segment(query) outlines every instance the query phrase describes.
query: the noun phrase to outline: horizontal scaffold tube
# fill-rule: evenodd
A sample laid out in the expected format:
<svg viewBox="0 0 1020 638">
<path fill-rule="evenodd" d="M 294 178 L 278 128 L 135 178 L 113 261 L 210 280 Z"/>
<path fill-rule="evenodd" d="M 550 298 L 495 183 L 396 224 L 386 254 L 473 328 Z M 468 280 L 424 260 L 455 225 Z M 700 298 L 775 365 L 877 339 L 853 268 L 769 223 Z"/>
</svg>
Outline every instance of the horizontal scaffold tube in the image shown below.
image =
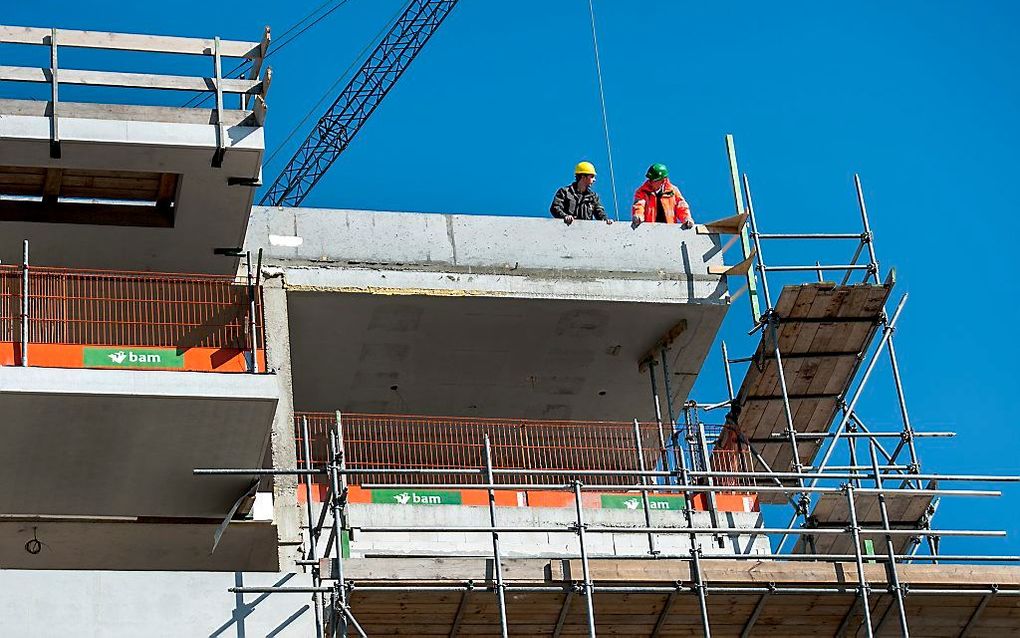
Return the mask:
<svg viewBox="0 0 1020 638">
<path fill-rule="evenodd" d="M 724 586 L 704 585 L 704 590 L 711 593 L 752 594 L 774 593 L 779 594 L 830 594 L 843 595 L 856 592 L 858 587 L 857 583 L 849 583 L 844 586 L 824 587 L 744 586 Z M 480 585 L 473 582 L 462 585 L 444 585 L 438 586 L 410 584 L 401 586 L 387 585 L 361 585 L 354 583 L 354 590 L 362 592 L 461 592 L 465 591 L 484 592 L 496 591 L 493 585 Z M 989 586 L 971 588 L 949 589 L 924 589 L 912 587 L 903 592 L 904 595 L 972 595 L 977 596 L 991 594 L 1011 596 L 1020 595 L 1020 589 L 1002 589 Z M 683 593 L 694 593 L 695 587 L 682 585 L 660 586 L 623 586 L 599 585 L 598 589 L 599 593 L 615 593 L 654 594 L 678 592 Z M 531 586 L 517 586 L 508 584 L 503 587 L 508 591 L 561 593 L 574 590 L 571 585 Z M 873 588 L 870 592 L 871 596 L 893 595 L 893 593 L 880 588 Z M 235 588 L 230 591 L 240 590 L 243 588 Z"/>
<path fill-rule="evenodd" d="M 823 493 L 842 493 L 844 489 L 837 487 L 787 487 L 769 486 L 753 487 L 749 486 L 695 485 L 583 485 L 581 490 L 604 492 L 627 492 L 631 491 L 646 492 L 736 492 L 750 494 L 758 492 L 781 493 L 798 493 L 802 492 Z M 425 484 L 403 483 L 365 483 L 360 486 L 365 489 L 424 489 L 435 490 L 448 489 L 452 490 L 469 489 L 564 491 L 573 489 L 573 485 L 563 484 L 507 484 L 469 483 L 457 484 L 437 483 Z M 856 494 L 908 494 L 912 496 L 945 496 L 996 497 L 1001 496 L 1001 491 L 993 490 L 955 490 L 951 489 L 855 488 Z"/>
<path fill-rule="evenodd" d="M 829 535 L 847 534 L 847 528 L 803 528 L 799 529 L 777 528 L 683 527 L 606 527 L 588 526 L 584 529 L 590 533 L 646 534 L 651 533 L 697 533 L 733 536 L 773 534 Z M 576 526 L 560 526 L 511 527 L 461 526 L 351 526 L 356 530 L 363 533 L 403 533 L 407 532 L 430 533 L 533 533 L 576 533 Z M 958 536 L 1005 537 L 1007 532 L 1000 530 L 958 530 L 862 528 L 858 530 L 862 534 L 878 534 L 925 537 L 930 536 Z"/>
</svg>

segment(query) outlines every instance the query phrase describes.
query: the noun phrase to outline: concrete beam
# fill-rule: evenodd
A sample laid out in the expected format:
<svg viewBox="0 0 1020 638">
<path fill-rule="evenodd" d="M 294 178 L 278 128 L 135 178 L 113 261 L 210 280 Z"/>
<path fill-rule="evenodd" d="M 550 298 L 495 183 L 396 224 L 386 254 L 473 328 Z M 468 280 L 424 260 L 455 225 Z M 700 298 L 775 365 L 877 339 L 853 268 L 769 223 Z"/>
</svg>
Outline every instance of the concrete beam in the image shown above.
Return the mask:
<svg viewBox="0 0 1020 638">
<path fill-rule="evenodd" d="M 267 340 L 267 365 L 274 373 L 278 384 L 279 400 L 273 420 L 268 465 L 274 468 L 294 468 L 297 464 L 294 430 L 294 416 L 290 343 L 287 337 L 290 333 L 290 326 L 286 293 L 279 278 L 272 278 L 265 281 L 263 290 L 264 318 L 267 333 L 274 336 Z M 301 557 L 301 513 L 297 500 L 297 476 L 277 476 L 272 479 L 274 519 L 279 531 L 279 558 L 284 570 L 296 570 L 296 561 Z"/>
</svg>

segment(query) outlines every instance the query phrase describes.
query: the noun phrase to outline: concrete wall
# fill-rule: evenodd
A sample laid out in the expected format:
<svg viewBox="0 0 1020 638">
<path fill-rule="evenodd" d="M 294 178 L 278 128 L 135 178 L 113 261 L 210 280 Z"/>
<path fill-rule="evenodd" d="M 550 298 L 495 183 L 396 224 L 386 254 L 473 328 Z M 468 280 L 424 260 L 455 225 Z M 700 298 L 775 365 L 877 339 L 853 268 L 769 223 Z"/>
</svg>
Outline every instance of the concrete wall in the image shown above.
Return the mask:
<svg viewBox="0 0 1020 638">
<path fill-rule="evenodd" d="M 483 532 L 362 532 L 355 530 L 351 543 L 351 557 L 396 556 L 492 556 L 492 534 Z M 354 527 L 416 526 L 427 527 L 476 527 L 489 525 L 489 512 L 487 507 L 446 505 L 427 505 L 350 504 L 348 508 L 350 524 Z M 579 557 L 578 537 L 572 532 L 500 532 L 501 551 L 506 558 L 549 557 Z M 508 527 L 567 527 L 577 521 L 573 509 L 498 507 L 497 525 Z M 647 533 L 590 533 L 585 541 L 591 556 L 639 557 L 648 555 L 649 543 Z M 771 551 L 767 536 L 742 535 L 725 539 L 721 545 L 710 535 L 699 535 L 704 554 L 742 553 L 762 555 Z M 629 528 L 646 526 L 642 511 L 584 509 L 585 522 L 590 526 Z M 687 555 L 690 548 L 689 534 L 679 533 L 655 534 L 658 551 L 670 555 Z M 744 529 L 764 526 L 761 513 L 723 512 L 718 514 L 720 526 Z M 683 528 L 686 524 L 682 511 L 652 512 L 652 526 Z M 708 512 L 694 512 L 694 527 L 711 527 L 711 518 Z"/>
<path fill-rule="evenodd" d="M 228 592 L 230 586 L 311 586 L 310 576 L 288 573 L 263 574 L 187 572 L 109 572 L 0 570 L 0 623 L 3 635 L 21 638 L 49 638 L 53 636 L 97 637 L 108 638 L 169 637 L 250 638 L 267 636 L 303 638 L 314 635 L 314 619 L 310 596 L 303 594 L 241 595 Z"/>
</svg>

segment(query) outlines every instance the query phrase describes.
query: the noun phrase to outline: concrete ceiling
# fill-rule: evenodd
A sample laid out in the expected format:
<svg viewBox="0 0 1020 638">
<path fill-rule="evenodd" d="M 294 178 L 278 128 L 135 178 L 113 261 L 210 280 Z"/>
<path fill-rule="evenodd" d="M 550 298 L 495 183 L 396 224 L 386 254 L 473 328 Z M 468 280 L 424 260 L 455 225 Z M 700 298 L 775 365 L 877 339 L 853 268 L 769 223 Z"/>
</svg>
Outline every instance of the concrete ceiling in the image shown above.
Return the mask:
<svg viewBox="0 0 1020 638">
<path fill-rule="evenodd" d="M 230 523 L 214 553 L 210 554 L 217 522 L 159 523 L 129 520 L 56 520 L 39 517 L 12 518 L 0 516 L 0 566 L 10 569 L 129 570 L 218 571 L 279 571 L 276 527 L 268 521 L 243 521 Z M 42 545 L 37 555 L 26 551 L 26 542 L 37 538 Z"/>
<path fill-rule="evenodd" d="M 26 514 L 116 516 L 205 517 L 221 519 L 250 483 L 251 476 L 202 477 L 191 474 L 194 468 L 260 467 L 278 400 L 278 385 L 273 375 L 49 369 L 1 367 L 0 378 L 0 456 L 0 514 Z"/>
<path fill-rule="evenodd" d="M 71 224 L 0 222 L 0 259 L 4 263 L 20 263 L 23 239 L 30 239 L 30 260 L 37 265 L 64 267 L 181 272 L 235 273 L 238 260 L 212 254 L 214 248 L 241 246 L 255 191 L 249 186 L 227 185 L 230 177 L 252 178 L 260 176 L 264 142 L 262 128 L 236 126 L 228 128 L 229 146 L 220 169 L 210 167 L 215 145 L 215 127 L 210 125 L 61 118 L 62 158 L 54 159 L 49 156 L 49 117 L 6 115 L 0 118 L 0 165 L 138 171 L 181 174 L 173 229 Z"/>
<path fill-rule="evenodd" d="M 308 410 L 559 419 L 602 420 L 646 419 L 653 416 L 648 375 L 638 371 L 638 359 L 669 330 L 684 320 L 687 326 L 671 350 L 673 390 L 686 397 L 715 337 L 726 310 L 726 304 L 673 303 L 669 304 L 530 299 L 470 296 L 394 295 L 289 291 L 288 296 L 295 409 Z"/>
</svg>

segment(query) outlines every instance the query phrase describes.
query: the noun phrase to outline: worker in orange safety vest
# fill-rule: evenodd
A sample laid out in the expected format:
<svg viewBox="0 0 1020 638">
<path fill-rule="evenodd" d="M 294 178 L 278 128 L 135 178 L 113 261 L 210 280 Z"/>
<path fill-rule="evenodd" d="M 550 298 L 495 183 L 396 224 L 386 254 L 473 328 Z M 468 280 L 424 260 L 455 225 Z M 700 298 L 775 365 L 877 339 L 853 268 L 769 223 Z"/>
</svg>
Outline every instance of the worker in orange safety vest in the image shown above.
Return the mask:
<svg viewBox="0 0 1020 638">
<path fill-rule="evenodd" d="M 636 190 L 632 207 L 632 227 L 636 228 L 641 222 L 679 223 L 683 229 L 690 229 L 694 225 L 689 206 L 678 189 L 668 180 L 669 170 L 664 164 L 656 163 L 651 165 L 646 173 L 646 181 Z"/>
</svg>

